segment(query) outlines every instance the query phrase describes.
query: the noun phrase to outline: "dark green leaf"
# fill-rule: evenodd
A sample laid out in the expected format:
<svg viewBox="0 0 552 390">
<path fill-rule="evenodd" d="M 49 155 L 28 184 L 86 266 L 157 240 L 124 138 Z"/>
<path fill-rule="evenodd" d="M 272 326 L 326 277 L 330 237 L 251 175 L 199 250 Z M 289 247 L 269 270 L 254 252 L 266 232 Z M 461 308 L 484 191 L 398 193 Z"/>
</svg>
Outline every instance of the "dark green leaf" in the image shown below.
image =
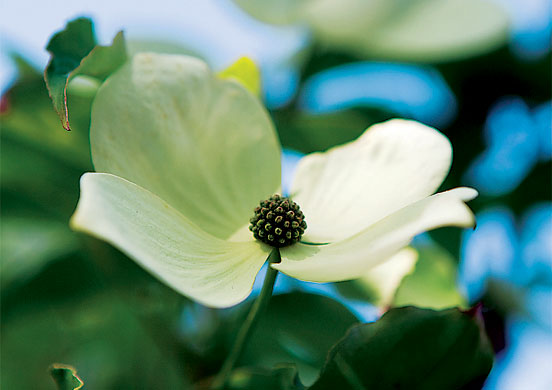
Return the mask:
<svg viewBox="0 0 552 390">
<path fill-rule="evenodd" d="M 84 97 L 74 93 L 69 93 L 71 100 L 72 126 L 78 129 L 79 133 L 67 134 L 59 131 L 59 119 L 52 109 L 52 103 L 48 95 L 48 91 L 44 83 L 43 75 L 39 71 L 34 69 L 22 58 L 14 56 L 14 59 L 18 65 L 19 76 L 15 84 L 6 91 L 3 97 L 5 106 L 1 113 L 2 129 L 2 137 L 6 136 L 23 143 L 34 151 L 47 152 L 51 157 L 59 162 L 76 167 L 83 171 L 92 169 L 90 162 L 90 149 L 88 135 L 90 112 L 92 97 L 88 96 Z M 3 151 L 10 148 L 2 146 Z"/>
<path fill-rule="evenodd" d="M 229 390 L 249 390 L 253 389 L 274 390 L 301 390 L 306 388 L 301 384 L 296 367 L 292 365 L 280 365 L 271 370 L 258 368 L 241 368 L 234 371 L 233 372 L 226 387 Z"/>
<path fill-rule="evenodd" d="M 78 287 L 68 286 L 67 276 L 62 275 L 57 277 L 50 276 L 45 278 L 52 286 L 44 285 L 43 290 L 50 298 L 46 305 L 35 304 L 36 294 L 25 295 L 27 302 L 18 305 L 9 316 L 2 317 L 2 335 L 0 339 L 2 351 L 10 359 L 3 359 L 0 374 L 3 389 L 52 389 L 47 368 L 52 361 L 69 362 L 75 366 L 89 389 L 191 389 L 190 381 L 187 376 L 188 364 L 176 360 L 182 357 L 174 328 L 175 324 L 157 316 L 138 316 L 117 291 L 105 288 L 96 294 L 79 294 L 74 291 Z M 76 284 L 84 284 L 95 279 L 96 284 L 101 283 L 97 275 L 81 272 L 74 276 Z M 132 291 L 136 300 L 144 298 L 142 285 L 133 285 Z M 52 297 L 52 289 L 60 290 L 68 295 L 64 301 Z M 155 333 L 162 333 L 168 341 L 157 338 Z"/>
<path fill-rule="evenodd" d="M 54 217 L 69 231 L 67 223 L 75 207 L 79 195 L 78 180 L 85 171 L 92 170 L 88 132 L 92 97 L 86 97 L 70 92 L 70 107 L 72 115 L 72 126 L 80 131 L 71 133 L 59 132 L 59 119 L 54 111 L 41 73 L 33 68 L 22 58 L 14 55 L 14 59 L 18 65 L 19 76 L 15 84 L 8 89 L 2 98 L 5 104 L 0 116 L 2 130 L 0 135 L 2 148 L 0 168 L 2 207 L 2 214 L 43 220 Z M 36 252 L 33 257 L 40 256 Z"/>
<path fill-rule="evenodd" d="M 0 225 L 0 264 L 2 271 L 0 278 L 2 289 L 11 288 L 13 285 L 32 278 L 51 261 L 76 251 L 79 245 L 75 235 L 65 223 L 50 219 L 41 219 L 30 217 L 19 217 L 3 215 Z"/>
<path fill-rule="evenodd" d="M 94 36 L 92 21 L 86 18 L 78 18 L 68 23 L 64 30 L 55 34 L 48 44 L 47 49 L 51 54 L 51 59 L 45 71 L 45 80 L 55 109 L 58 114 L 65 129 L 70 130 L 67 103 L 67 88 L 70 81 L 77 75 L 89 76 L 102 81 L 124 63 L 127 57 L 124 39 L 122 32 L 118 33 L 110 46 L 102 46 L 96 45 L 96 40 Z"/>
<path fill-rule="evenodd" d="M 76 370 L 72 367 L 67 365 L 55 363 L 50 368 L 50 373 L 57 385 L 59 390 L 76 390 L 83 389 L 84 384 L 81 379 L 77 375 Z"/>
<path fill-rule="evenodd" d="M 270 368 L 279 363 L 294 363 L 297 367 L 302 381 L 307 384 L 312 383 L 316 378 L 325 361 L 327 352 L 343 335 L 352 325 L 358 322 L 355 316 L 346 308 L 339 303 L 327 297 L 318 295 L 295 292 L 272 297 L 268 309 L 261 319 L 255 332 L 249 341 L 241 363 L 245 365 L 252 365 Z"/>
<path fill-rule="evenodd" d="M 426 390 L 459 389 L 482 384 L 491 369 L 493 360 L 493 352 L 479 322 L 479 318 L 473 311 L 465 312 L 455 309 L 440 311 L 410 307 L 389 310 L 378 322 L 353 327 L 341 341 L 330 351 L 327 362 L 320 377 L 311 388 L 312 390 L 333 389 L 379 389 L 422 389 Z"/>
<path fill-rule="evenodd" d="M 275 121 L 279 134 L 281 142 L 284 147 L 293 149 L 304 153 L 308 153 L 325 150 L 333 146 L 339 145 L 353 140 L 362 134 L 366 128 L 373 124 L 382 120 L 390 118 L 389 114 L 384 113 L 376 110 L 349 110 L 345 111 L 327 114 L 314 115 L 301 113 L 292 113 L 285 111 L 275 113 Z"/>
</svg>

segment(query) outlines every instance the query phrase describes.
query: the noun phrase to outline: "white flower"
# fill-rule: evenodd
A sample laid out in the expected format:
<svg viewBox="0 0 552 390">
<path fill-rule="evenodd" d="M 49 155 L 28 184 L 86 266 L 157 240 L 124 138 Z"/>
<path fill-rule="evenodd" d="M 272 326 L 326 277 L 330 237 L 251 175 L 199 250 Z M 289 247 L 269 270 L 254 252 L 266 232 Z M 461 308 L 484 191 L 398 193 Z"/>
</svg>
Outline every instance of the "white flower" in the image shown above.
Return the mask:
<svg viewBox="0 0 552 390">
<path fill-rule="evenodd" d="M 256 275 L 273 248 L 254 239 L 247 227 L 258 202 L 280 191 L 280 145 L 269 117 L 259 101 L 238 82 L 214 76 L 204 63 L 194 58 L 143 53 L 134 57 L 102 85 L 93 104 L 91 131 L 92 157 L 97 173 L 86 173 L 81 180 L 81 198 L 71 222 L 72 226 L 111 243 L 177 291 L 208 306 L 225 307 L 237 304 L 249 295 Z M 300 161 L 292 188 L 293 199 L 303 209 L 308 226 L 302 241 L 328 244 L 311 245 L 300 242 L 281 249 L 282 262 L 271 266 L 300 280 L 319 282 L 339 281 L 360 277 L 372 268 L 391 259 L 416 235 L 429 229 L 447 225 L 468 227 L 474 224 L 473 214 L 464 203 L 478 195 L 474 189 L 460 188 L 433 195 L 449 171 L 452 155 L 449 140 L 437 131 L 413 121 L 392 120 L 371 127 L 356 141 L 305 157 Z"/>
</svg>

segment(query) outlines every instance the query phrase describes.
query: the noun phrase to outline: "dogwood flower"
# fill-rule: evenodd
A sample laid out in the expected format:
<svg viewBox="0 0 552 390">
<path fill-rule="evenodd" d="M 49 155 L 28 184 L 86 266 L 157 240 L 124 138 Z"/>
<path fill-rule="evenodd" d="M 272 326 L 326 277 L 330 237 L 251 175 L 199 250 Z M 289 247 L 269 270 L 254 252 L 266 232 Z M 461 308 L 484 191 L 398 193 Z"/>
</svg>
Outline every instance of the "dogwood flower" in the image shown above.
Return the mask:
<svg viewBox="0 0 552 390">
<path fill-rule="evenodd" d="M 226 307 L 239 303 L 249 295 L 256 275 L 274 247 L 254 237 L 250 230 L 268 213 L 258 202 L 280 192 L 280 144 L 269 116 L 257 98 L 239 82 L 214 75 L 202 61 L 191 57 L 143 53 L 136 55 L 101 86 L 93 104 L 90 134 L 93 162 L 97 173 L 86 173 L 81 179 L 81 196 L 71 224 L 74 229 L 89 233 L 114 245 L 175 290 L 210 307 Z M 298 226 L 306 227 L 299 241 L 280 248 L 281 261 L 270 266 L 288 275 L 305 281 L 330 282 L 358 278 L 374 267 L 393 259 L 419 233 L 445 225 L 468 227 L 474 224 L 473 214 L 464 202 L 478 195 L 471 188 L 458 188 L 433 195 L 449 171 L 452 152 L 448 139 L 436 130 L 413 121 L 391 120 L 371 127 L 355 141 L 303 157 L 298 166 L 287 207 L 295 202 L 305 215 L 293 214 Z M 279 206 L 266 201 L 265 209 Z M 266 231 L 278 235 L 273 226 Z"/>
</svg>

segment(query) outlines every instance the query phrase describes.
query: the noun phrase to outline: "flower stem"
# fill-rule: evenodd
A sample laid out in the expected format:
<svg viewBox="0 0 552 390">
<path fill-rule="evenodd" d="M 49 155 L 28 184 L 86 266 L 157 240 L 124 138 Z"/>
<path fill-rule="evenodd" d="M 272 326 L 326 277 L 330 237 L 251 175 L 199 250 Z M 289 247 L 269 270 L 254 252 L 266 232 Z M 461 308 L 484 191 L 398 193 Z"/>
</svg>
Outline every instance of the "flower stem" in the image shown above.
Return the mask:
<svg viewBox="0 0 552 390">
<path fill-rule="evenodd" d="M 270 264 L 277 263 L 281 261 L 280 253 L 278 248 L 274 248 L 268 258 L 268 265 L 261 292 L 253 304 L 246 318 L 239 331 L 230 353 L 226 359 L 220 371 L 213 382 L 212 388 L 217 390 L 224 388 L 235 365 L 240 358 L 248 340 L 253 332 L 258 321 L 267 306 L 273 291 L 273 289 L 278 271 L 269 266 Z"/>
</svg>

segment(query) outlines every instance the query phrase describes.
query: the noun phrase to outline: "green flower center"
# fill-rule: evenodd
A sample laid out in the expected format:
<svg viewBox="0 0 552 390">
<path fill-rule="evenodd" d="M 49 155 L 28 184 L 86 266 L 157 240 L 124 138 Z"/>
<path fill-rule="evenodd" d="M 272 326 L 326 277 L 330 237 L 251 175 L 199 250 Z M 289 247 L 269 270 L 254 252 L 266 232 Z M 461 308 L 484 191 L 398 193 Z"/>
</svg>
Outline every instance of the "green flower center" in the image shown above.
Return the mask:
<svg viewBox="0 0 552 390">
<path fill-rule="evenodd" d="M 299 241 L 304 232 L 307 227 L 303 213 L 298 205 L 289 198 L 276 194 L 266 200 L 261 201 L 259 206 L 255 208 L 254 215 L 250 220 L 249 230 L 252 231 L 255 238 L 265 243 L 274 247 L 283 247 L 291 245 Z"/>
</svg>

